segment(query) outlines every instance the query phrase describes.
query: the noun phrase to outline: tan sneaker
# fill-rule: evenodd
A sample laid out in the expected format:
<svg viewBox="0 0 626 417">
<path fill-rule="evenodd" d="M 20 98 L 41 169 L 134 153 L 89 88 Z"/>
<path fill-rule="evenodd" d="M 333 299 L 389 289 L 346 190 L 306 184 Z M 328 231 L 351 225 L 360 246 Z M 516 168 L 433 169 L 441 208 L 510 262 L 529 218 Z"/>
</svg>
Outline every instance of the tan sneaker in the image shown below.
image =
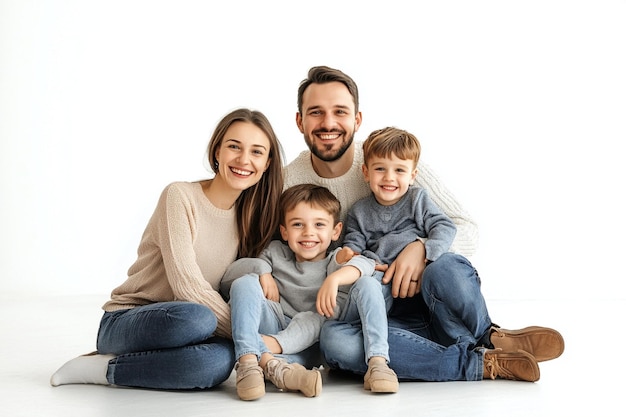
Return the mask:
<svg viewBox="0 0 626 417">
<path fill-rule="evenodd" d="M 491 378 L 492 379 L 501 378 L 511 380 L 516 380 L 532 382 L 539 380 L 540 376 L 540 371 L 537 362 L 533 356 L 527 352 L 520 350 L 516 352 L 504 352 L 499 349 L 485 349 L 484 356 L 483 379 Z"/>
<path fill-rule="evenodd" d="M 237 393 L 240 399 L 246 401 L 255 400 L 264 396 L 265 392 L 265 381 L 263 371 L 262 369 L 256 361 L 246 361 L 244 362 L 237 362 L 235 366 L 236 374 L 236 387 Z"/>
<path fill-rule="evenodd" d="M 396 393 L 399 388 L 399 384 L 397 376 L 393 370 L 384 362 L 377 362 L 369 365 L 364 378 L 364 390 L 370 390 L 375 393 Z"/>
<path fill-rule="evenodd" d="M 557 358 L 564 352 L 564 342 L 563 338 L 559 332 L 550 328 L 536 326 L 532 326 L 517 330 L 509 330 L 493 326 L 490 338 L 494 347 L 509 352 L 515 352 L 519 350 L 523 350 L 533 355 L 537 362 L 545 361 Z"/>
<path fill-rule="evenodd" d="M 284 359 L 273 358 L 268 361 L 265 368 L 265 377 L 269 380 L 278 388 L 282 390 L 293 391 L 299 391 L 307 397 L 314 397 L 320 395 L 322 390 L 322 378 L 320 373 L 317 369 L 309 370 L 297 363 L 287 363 Z"/>
</svg>

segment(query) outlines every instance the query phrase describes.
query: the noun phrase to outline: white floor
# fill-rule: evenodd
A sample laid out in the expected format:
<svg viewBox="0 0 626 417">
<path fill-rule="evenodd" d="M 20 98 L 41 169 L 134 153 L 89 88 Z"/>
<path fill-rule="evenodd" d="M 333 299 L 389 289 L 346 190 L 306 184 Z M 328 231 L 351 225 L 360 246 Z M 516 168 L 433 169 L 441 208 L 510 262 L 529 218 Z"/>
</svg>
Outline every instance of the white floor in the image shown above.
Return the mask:
<svg viewBox="0 0 626 417">
<path fill-rule="evenodd" d="M 96 329 L 101 313 L 100 307 L 108 295 L 52 297 L 37 297 L 5 294 L 0 296 L 0 415 L 5 416 L 51 417 L 130 416 L 204 416 L 219 415 L 260 417 L 291 415 L 300 417 L 329 415 L 424 416 L 613 416 L 623 415 L 625 366 L 623 356 L 617 349 L 623 348 L 624 300 L 600 301 L 584 306 L 576 302 L 562 301 L 556 302 L 487 300 L 493 320 L 507 328 L 538 324 L 557 328 L 565 338 L 566 346 L 564 354 L 556 360 L 541 363 L 541 379 L 535 383 L 506 381 L 452 382 L 442 383 L 402 382 L 399 393 L 390 395 L 375 395 L 363 390 L 361 380 L 324 372 L 324 386 L 322 395 L 316 398 L 306 398 L 296 393 L 283 393 L 269 389 L 265 397 L 255 402 L 241 402 L 235 393 L 234 376 L 217 389 L 191 392 L 169 392 L 84 385 L 70 385 L 53 388 L 48 383 L 50 375 L 63 363 L 74 356 L 94 350 Z"/>
</svg>

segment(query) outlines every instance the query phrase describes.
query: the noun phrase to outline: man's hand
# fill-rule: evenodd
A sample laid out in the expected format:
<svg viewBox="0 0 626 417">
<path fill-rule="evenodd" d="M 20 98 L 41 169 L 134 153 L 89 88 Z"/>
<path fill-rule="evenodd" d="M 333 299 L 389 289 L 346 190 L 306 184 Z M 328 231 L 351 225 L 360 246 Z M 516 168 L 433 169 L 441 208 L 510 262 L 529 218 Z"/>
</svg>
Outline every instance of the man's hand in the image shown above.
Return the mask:
<svg viewBox="0 0 626 417">
<path fill-rule="evenodd" d="M 422 274 L 425 267 L 425 247 L 421 241 L 416 241 L 406 246 L 396 259 L 389 267 L 383 276 L 382 283 L 385 284 L 392 282 L 392 296 L 395 298 L 399 297 L 402 298 L 412 297 L 420 291 Z"/>
<path fill-rule="evenodd" d="M 264 295 L 267 299 L 272 301 L 279 302 L 279 291 L 276 282 L 273 277 L 269 272 L 264 274 L 260 275 L 259 279 Z"/>
</svg>

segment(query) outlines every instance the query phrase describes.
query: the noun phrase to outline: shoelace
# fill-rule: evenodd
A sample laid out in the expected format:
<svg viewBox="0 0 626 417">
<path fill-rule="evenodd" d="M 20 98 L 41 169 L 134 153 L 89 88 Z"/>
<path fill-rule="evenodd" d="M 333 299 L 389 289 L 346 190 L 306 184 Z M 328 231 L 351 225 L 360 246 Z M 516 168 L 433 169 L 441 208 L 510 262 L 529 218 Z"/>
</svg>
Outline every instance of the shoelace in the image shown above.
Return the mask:
<svg viewBox="0 0 626 417">
<path fill-rule="evenodd" d="M 512 373 L 505 368 L 501 367 L 498 361 L 496 354 L 489 354 L 490 358 L 485 358 L 485 367 L 488 372 L 491 379 L 496 379 L 497 376 L 499 376 L 506 379 L 515 380 L 517 379 Z"/>
<path fill-rule="evenodd" d="M 492 327 L 490 336 L 493 336 L 494 334 L 498 337 L 502 338 L 506 337 L 506 334 L 499 329 L 501 328 L 496 327 Z"/>
</svg>

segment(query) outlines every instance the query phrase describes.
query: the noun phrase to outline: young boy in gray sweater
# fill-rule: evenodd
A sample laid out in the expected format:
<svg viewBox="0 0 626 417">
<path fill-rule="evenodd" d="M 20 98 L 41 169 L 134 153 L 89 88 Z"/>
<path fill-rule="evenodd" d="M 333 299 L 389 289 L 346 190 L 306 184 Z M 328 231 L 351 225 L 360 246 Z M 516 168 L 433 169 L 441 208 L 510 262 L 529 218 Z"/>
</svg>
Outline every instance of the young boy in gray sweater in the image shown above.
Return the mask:
<svg viewBox="0 0 626 417">
<path fill-rule="evenodd" d="M 456 227 L 449 217 L 430 199 L 425 189 L 413 185 L 418 172 L 417 168 L 421 150 L 421 146 L 417 138 L 409 132 L 393 127 L 388 127 L 372 132 L 363 144 L 364 163 L 362 168 L 364 177 L 371 190 L 370 195 L 358 201 L 349 209 L 346 220 L 346 233 L 343 245 L 355 252 L 373 259 L 377 262 L 377 269 L 383 270 L 392 263 L 401 251 L 409 244 L 419 239 L 424 241 L 426 252 L 426 264 L 433 262 L 450 249 L 456 233 Z M 414 280 L 408 285 L 416 285 L 419 291 L 420 282 Z"/>
<path fill-rule="evenodd" d="M 318 370 L 307 370 L 299 364 L 287 362 L 274 356 L 301 352 L 318 341 L 322 325 L 328 318 L 339 318 L 346 321 L 359 321 L 367 335 L 365 350 L 368 360 L 377 360 L 383 363 L 365 382 L 366 387 L 375 384 L 378 392 L 397 392 L 398 382 L 395 373 L 387 366 L 388 356 L 386 307 L 380 282 L 373 277 L 374 261 L 364 256 L 348 254 L 340 248 L 327 253 L 331 243 L 340 237 L 343 225 L 339 220 L 341 205 L 335 196 L 325 187 L 308 184 L 301 184 L 285 190 L 280 201 L 280 234 L 285 242 L 274 240 L 258 258 L 242 258 L 233 263 L 222 279 L 222 293 L 230 295 L 232 330 L 237 366 L 237 392 L 241 399 L 252 400 L 265 395 L 264 375 L 274 383 L 273 375 L 300 375 L 292 378 L 292 386 L 276 386 L 292 390 L 299 390 L 306 396 L 317 396 L 321 391 L 321 378 Z"/>
</svg>

